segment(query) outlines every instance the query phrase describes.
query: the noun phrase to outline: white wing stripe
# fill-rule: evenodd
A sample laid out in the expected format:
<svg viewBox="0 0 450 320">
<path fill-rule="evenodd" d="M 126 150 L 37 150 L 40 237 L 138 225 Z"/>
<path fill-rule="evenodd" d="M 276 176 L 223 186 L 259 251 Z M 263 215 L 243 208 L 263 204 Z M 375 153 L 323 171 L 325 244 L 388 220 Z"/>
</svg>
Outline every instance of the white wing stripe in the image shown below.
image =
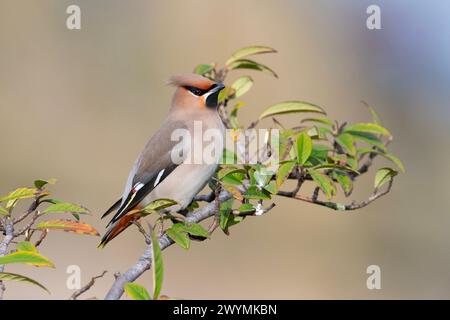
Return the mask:
<svg viewBox="0 0 450 320">
<path fill-rule="evenodd" d="M 158 183 L 159 183 L 161 178 L 164 173 L 165 169 L 162 169 L 159 173 L 155 181 L 154 186 L 155 187 L 156 187 Z"/>
</svg>

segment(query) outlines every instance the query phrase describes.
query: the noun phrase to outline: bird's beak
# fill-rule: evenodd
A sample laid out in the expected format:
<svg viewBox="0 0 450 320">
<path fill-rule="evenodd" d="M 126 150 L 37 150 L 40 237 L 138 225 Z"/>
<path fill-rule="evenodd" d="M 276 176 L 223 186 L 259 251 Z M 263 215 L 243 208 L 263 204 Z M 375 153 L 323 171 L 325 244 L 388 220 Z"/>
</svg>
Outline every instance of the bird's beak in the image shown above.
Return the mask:
<svg viewBox="0 0 450 320">
<path fill-rule="evenodd" d="M 221 83 L 218 83 L 216 86 L 207 93 L 207 96 L 205 100 L 205 105 L 208 107 L 214 108 L 217 107 L 218 103 L 218 98 L 220 91 L 224 89 L 225 87 L 226 86 Z"/>
</svg>

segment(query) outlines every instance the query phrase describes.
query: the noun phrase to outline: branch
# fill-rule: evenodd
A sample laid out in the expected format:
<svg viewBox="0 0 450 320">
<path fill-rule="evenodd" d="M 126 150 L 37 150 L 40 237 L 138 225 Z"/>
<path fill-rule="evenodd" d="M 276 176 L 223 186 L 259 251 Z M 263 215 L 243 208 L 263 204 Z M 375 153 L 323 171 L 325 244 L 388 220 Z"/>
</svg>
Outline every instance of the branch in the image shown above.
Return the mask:
<svg viewBox="0 0 450 320">
<path fill-rule="evenodd" d="M 106 300 L 119 300 L 124 291 L 124 285 L 128 282 L 132 282 L 142 275 L 146 270 L 150 269 L 152 262 L 152 246 L 151 244 L 147 246 L 144 252 L 135 264 L 129 268 L 126 272 L 117 277 L 109 291 L 105 297 Z M 185 221 L 189 223 L 197 223 L 213 216 L 216 211 L 216 202 L 211 202 L 187 216 Z M 174 243 L 172 239 L 167 236 L 167 234 L 162 234 L 158 239 L 161 250 L 165 249 Z M 232 196 L 228 191 L 223 190 L 219 196 L 220 203 L 232 198 Z"/>
<path fill-rule="evenodd" d="M 364 207 L 368 205 L 383 196 L 389 193 L 392 187 L 393 183 L 393 179 L 391 179 L 387 187 L 384 191 L 380 192 L 377 189 L 367 200 L 360 202 L 353 202 L 346 205 L 328 201 L 322 201 L 317 199 L 317 197 L 308 197 L 299 195 L 291 196 L 287 195 L 283 192 L 278 192 L 277 195 L 291 198 L 326 207 L 336 210 L 341 211 L 347 211 L 356 210 Z"/>
<path fill-rule="evenodd" d="M 69 299 L 70 300 L 76 300 L 79 296 L 87 291 L 95 284 L 95 280 L 96 280 L 103 277 L 107 272 L 108 271 L 103 271 L 103 273 L 97 276 L 91 278 L 91 280 L 83 287 L 73 293 Z"/>
<path fill-rule="evenodd" d="M 9 245 L 13 239 L 14 237 L 14 223 L 8 218 L 6 218 L 4 223 L 5 235 L 2 242 L 0 244 L 0 257 L 2 257 L 7 254 Z M 0 300 L 4 299 L 3 298 L 3 295 L 6 288 L 2 281 L 0 281 Z M 3 272 L 4 270 L 5 265 L 0 265 L 0 272 Z"/>
</svg>

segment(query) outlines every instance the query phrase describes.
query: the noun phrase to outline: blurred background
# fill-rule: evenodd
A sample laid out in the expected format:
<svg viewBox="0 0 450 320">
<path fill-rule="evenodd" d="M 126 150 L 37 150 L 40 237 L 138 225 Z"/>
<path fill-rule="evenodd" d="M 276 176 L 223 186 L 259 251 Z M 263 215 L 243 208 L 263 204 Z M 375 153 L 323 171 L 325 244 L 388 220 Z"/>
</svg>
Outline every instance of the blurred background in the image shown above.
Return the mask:
<svg viewBox="0 0 450 320">
<path fill-rule="evenodd" d="M 217 231 L 210 241 L 193 244 L 189 252 L 174 246 L 164 252 L 165 277 L 162 294 L 189 299 L 338 299 L 450 298 L 450 198 L 448 188 L 450 174 L 448 169 L 450 122 L 450 3 L 442 0 L 339 1 L 329 0 L 230 1 L 62 0 L 1 0 L 0 8 L 0 194 L 31 183 L 38 178 L 58 178 L 58 184 L 52 187 L 55 197 L 86 205 L 94 214 L 85 218 L 102 233 L 106 222 L 99 217 L 121 193 L 130 167 L 146 141 L 156 130 L 167 112 L 172 92 L 164 83 L 170 75 L 191 71 L 198 63 L 223 62 L 238 48 L 254 44 L 273 46 L 279 53 L 255 58 L 276 70 L 281 78 L 277 80 L 265 74 L 250 72 L 257 84 L 243 99 L 249 104 L 242 111 L 244 122 L 256 118 L 267 106 L 283 100 L 300 99 L 324 106 L 332 119 L 369 122 L 371 117 L 359 101 L 365 100 L 377 110 L 394 136 L 391 151 L 405 162 L 407 173 L 398 177 L 390 194 L 362 210 L 342 213 L 288 199 L 277 199 L 277 207 L 267 215 L 250 219 L 232 228 L 230 238 Z M 83 284 L 104 270 L 110 271 L 84 297 L 104 297 L 117 271 L 124 271 L 137 260 L 146 246 L 140 233 L 132 227 L 102 250 L 96 248 L 99 238 L 52 232 L 39 250 L 56 263 L 56 269 L 9 265 L 6 271 L 24 274 L 42 282 L 53 293 L 50 297 L 38 288 L 19 283 L 7 283 L 6 299 L 67 299 L 73 292 L 66 287 L 67 266 L 80 265 Z M 82 30 L 67 30 L 65 9 L 72 4 L 81 6 Z M 380 5 L 382 30 L 368 30 L 366 8 L 372 4 Z M 366 268 L 374 264 L 381 267 L 381 290 L 368 290 Z M 357 184 L 355 198 L 362 199 L 371 193 L 374 170 Z M 137 282 L 151 288 L 151 273 L 146 273 Z M 300 118 L 279 117 L 288 124 L 296 124 Z M 379 160 L 373 169 L 387 163 Z"/>
</svg>

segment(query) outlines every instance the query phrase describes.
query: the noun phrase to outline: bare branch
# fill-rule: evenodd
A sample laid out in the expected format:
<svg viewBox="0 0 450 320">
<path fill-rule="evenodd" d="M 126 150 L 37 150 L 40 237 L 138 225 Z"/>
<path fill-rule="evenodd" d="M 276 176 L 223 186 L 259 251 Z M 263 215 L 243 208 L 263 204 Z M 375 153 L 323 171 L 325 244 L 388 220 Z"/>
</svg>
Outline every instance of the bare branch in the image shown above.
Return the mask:
<svg viewBox="0 0 450 320">
<path fill-rule="evenodd" d="M 69 299 L 70 300 L 77 300 L 78 297 L 82 294 L 89 290 L 95 283 L 96 280 L 103 277 L 107 272 L 106 269 L 103 273 L 97 276 L 91 278 L 91 280 L 83 287 L 73 293 Z"/>
</svg>

